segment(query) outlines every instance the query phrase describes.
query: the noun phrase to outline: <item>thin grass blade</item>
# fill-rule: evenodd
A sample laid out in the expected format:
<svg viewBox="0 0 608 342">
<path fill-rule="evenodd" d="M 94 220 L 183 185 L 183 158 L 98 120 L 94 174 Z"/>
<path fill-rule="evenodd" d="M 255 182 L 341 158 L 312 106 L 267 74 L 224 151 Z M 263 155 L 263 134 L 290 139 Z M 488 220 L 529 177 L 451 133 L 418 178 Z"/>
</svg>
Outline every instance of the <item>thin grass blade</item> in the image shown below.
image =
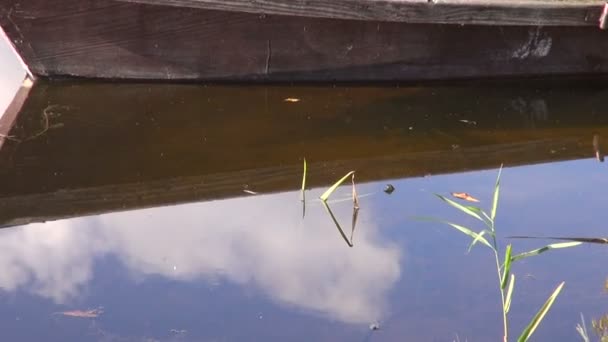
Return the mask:
<svg viewBox="0 0 608 342">
<path fill-rule="evenodd" d="M 468 228 L 451 222 L 438 219 L 430 217 L 418 217 L 417 219 L 419 220 L 437 222 L 441 223 L 446 224 L 469 236 L 474 239 L 476 239 L 483 244 L 493 249 L 494 249 L 492 246 L 484 237 Z"/>
<path fill-rule="evenodd" d="M 354 208 L 358 209 L 359 207 L 358 195 L 357 194 L 355 184 L 355 174 L 353 173 L 351 178 L 352 184 L 352 194 L 353 204 Z"/>
<path fill-rule="evenodd" d="M 302 178 L 301 195 L 301 200 L 304 201 L 304 196 L 306 183 L 307 171 L 307 163 L 305 157 L 303 160 L 303 174 Z"/>
<path fill-rule="evenodd" d="M 505 305 L 504 309 L 506 314 L 508 313 L 510 308 L 512 296 L 514 288 L 515 280 L 515 275 L 511 274 L 509 285 L 509 286 L 506 293 L 505 301 Z"/>
<path fill-rule="evenodd" d="M 323 193 L 320 197 L 321 200 L 325 202 L 331 195 L 346 179 L 352 175 L 356 171 L 351 171 L 348 173 Z"/>
<path fill-rule="evenodd" d="M 586 328 L 586 325 L 584 317 L 582 313 L 580 313 L 581 319 L 581 323 L 577 324 L 576 329 L 579 334 L 583 340 L 585 342 L 590 342 L 590 340 L 588 332 Z"/>
<path fill-rule="evenodd" d="M 505 288 L 507 284 L 507 280 L 509 276 L 512 258 L 511 259 L 512 245 L 510 244 L 506 246 L 505 256 L 505 260 L 503 266 L 503 271 L 501 281 L 501 288 L 503 289 Z"/>
<path fill-rule="evenodd" d="M 467 253 L 471 253 L 470 252 L 477 242 L 479 242 L 480 238 L 482 238 L 485 234 L 489 234 L 490 232 L 487 230 L 483 230 L 476 234 L 478 234 L 478 235 L 471 243 L 468 248 Z"/>
<path fill-rule="evenodd" d="M 341 227 L 339 223 L 335 217 L 329 206 L 326 202 L 322 202 L 326 210 L 329 214 L 340 234 L 349 247 L 353 247 L 352 243 L 351 243 Z"/>
<path fill-rule="evenodd" d="M 481 213 L 483 211 L 479 208 L 474 206 L 465 206 L 453 201 L 446 197 L 438 194 L 435 194 L 436 196 L 445 202 L 459 210 L 485 223 Z"/>
<path fill-rule="evenodd" d="M 524 330 L 518 339 L 518 342 L 523 342 L 527 341 L 537 328 L 553 304 L 555 300 L 561 291 L 565 283 L 566 282 L 562 282 L 554 291 L 551 295 L 543 305 L 528 325 Z"/>
<path fill-rule="evenodd" d="M 351 234 L 350 241 L 353 246 L 354 244 L 354 233 L 358 217 L 359 207 L 353 207 L 352 223 L 351 228 Z"/>
<path fill-rule="evenodd" d="M 577 246 L 582 244 L 582 242 L 565 242 L 563 243 L 558 243 L 552 244 L 530 251 L 518 254 L 512 257 L 512 262 L 513 262 L 532 256 L 538 255 L 545 252 L 553 249 L 557 249 L 573 247 Z"/>
<path fill-rule="evenodd" d="M 306 203 L 305 194 L 306 193 L 302 192 L 302 200 L 301 198 L 302 206 L 302 219 L 306 218 L 305 217 L 306 209 Z"/>
<path fill-rule="evenodd" d="M 496 215 L 499 196 L 500 188 L 500 181 L 503 165 L 501 165 L 498 174 L 496 181 L 495 186 L 493 197 L 491 215 L 491 221 L 494 222 Z"/>
<path fill-rule="evenodd" d="M 573 241 L 588 243 L 603 244 L 608 244 L 608 238 L 580 237 L 550 237 L 530 236 L 510 236 L 506 238 L 527 239 L 550 239 L 554 240 Z"/>
</svg>

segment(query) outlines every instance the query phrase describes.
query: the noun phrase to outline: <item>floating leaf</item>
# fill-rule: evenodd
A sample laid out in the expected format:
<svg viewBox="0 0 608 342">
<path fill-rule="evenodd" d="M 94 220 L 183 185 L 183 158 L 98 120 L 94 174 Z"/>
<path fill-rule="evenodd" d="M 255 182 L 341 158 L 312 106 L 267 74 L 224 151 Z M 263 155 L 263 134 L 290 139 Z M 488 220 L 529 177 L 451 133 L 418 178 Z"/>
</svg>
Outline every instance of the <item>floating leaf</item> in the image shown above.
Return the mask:
<svg viewBox="0 0 608 342">
<path fill-rule="evenodd" d="M 527 341 L 534 332 L 549 310 L 553 304 L 555 300 L 561 291 L 565 283 L 563 281 L 554 291 L 551 295 L 536 314 L 528 325 L 524 330 L 518 339 L 518 342 L 523 342 Z"/>
<path fill-rule="evenodd" d="M 456 198 L 471 202 L 478 202 L 480 201 L 467 193 L 463 192 L 453 192 L 450 194 Z"/>
<path fill-rule="evenodd" d="M 350 176 L 356 171 L 351 171 L 348 173 L 334 184 L 320 196 L 320 199 L 325 202 L 329 197 L 336 189 L 338 187 Z"/>
<path fill-rule="evenodd" d="M 562 243 L 558 243 L 552 244 L 530 251 L 518 254 L 512 257 L 512 262 L 520 260 L 527 257 L 538 255 L 547 251 L 553 249 L 567 248 L 577 246 L 582 244 L 582 242 L 566 242 Z"/>
<path fill-rule="evenodd" d="M 81 310 L 77 310 L 58 312 L 58 314 L 60 314 L 64 316 L 82 318 L 95 318 L 99 316 L 103 313 L 103 309 L 101 308 L 96 308 L 98 309 Z"/>
</svg>

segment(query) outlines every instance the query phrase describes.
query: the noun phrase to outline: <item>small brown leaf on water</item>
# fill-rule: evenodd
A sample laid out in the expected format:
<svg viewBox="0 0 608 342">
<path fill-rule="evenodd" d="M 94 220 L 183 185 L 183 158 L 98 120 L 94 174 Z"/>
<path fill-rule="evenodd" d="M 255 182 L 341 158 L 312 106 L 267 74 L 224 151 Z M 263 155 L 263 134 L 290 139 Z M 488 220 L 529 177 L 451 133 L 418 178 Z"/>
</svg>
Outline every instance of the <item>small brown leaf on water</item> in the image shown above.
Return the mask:
<svg viewBox="0 0 608 342">
<path fill-rule="evenodd" d="M 98 309 L 82 310 L 77 310 L 58 312 L 58 314 L 60 314 L 64 316 L 82 318 L 95 318 L 102 314 L 103 313 L 103 309 L 97 308 Z"/>
<path fill-rule="evenodd" d="M 471 202 L 479 202 L 479 200 L 466 193 L 462 192 L 453 192 L 452 195 L 453 196 L 460 199 Z"/>
<path fill-rule="evenodd" d="M 285 98 L 284 101 L 285 102 L 295 103 L 300 102 L 300 99 L 298 98 Z"/>
</svg>

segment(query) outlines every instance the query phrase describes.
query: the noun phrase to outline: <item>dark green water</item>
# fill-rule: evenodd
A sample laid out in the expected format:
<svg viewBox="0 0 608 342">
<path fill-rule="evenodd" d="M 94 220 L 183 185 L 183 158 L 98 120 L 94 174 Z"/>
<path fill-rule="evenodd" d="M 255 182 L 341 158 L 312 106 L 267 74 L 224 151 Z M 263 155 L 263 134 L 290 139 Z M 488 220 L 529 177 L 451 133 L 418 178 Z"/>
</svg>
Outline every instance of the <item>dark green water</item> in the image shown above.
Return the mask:
<svg viewBox="0 0 608 342">
<path fill-rule="evenodd" d="M 35 86 L 0 151 L 0 217 L 5 229 L 0 230 L 0 340 L 11 341 L 500 341 L 503 322 L 491 251 L 478 246 L 467 254 L 470 239 L 445 225 L 411 219 L 415 216 L 436 216 L 481 229 L 480 223 L 437 200 L 433 193 L 468 192 L 489 210 L 497 168 L 504 163 L 497 226 L 499 247 L 513 242 L 516 253 L 540 247 L 551 241 L 506 239 L 512 235 L 605 237 L 608 165 L 597 161 L 592 136 L 608 137 L 607 89 L 589 86 L 479 86 L 427 88 L 268 88 L 71 84 Z M 607 246 L 589 244 L 528 258 L 512 266 L 517 280 L 510 316 L 512 341 L 561 280 L 567 285 L 531 340 L 538 341 L 578 341 L 575 327 L 583 312 L 588 322 L 608 312 L 608 294 L 605 290 Z M 360 209 L 350 248 L 317 198 L 331 184 L 351 169 L 356 170 Z M 348 183 L 331 196 L 330 207 L 350 239 L 352 214 L 351 187 Z M 310 161 L 304 219 L 300 200 L 301 157 Z M 390 196 L 382 191 L 389 182 L 396 188 Z"/>
</svg>

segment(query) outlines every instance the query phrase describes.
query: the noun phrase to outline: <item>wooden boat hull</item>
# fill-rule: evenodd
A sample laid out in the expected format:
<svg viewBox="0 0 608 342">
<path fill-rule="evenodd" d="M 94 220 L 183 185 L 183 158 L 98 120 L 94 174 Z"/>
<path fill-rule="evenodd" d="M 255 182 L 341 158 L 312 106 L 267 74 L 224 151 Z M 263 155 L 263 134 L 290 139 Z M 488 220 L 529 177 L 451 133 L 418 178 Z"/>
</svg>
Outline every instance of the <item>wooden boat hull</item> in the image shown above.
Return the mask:
<svg viewBox="0 0 608 342">
<path fill-rule="evenodd" d="M 577 75 L 595 75 L 608 73 L 608 33 L 595 26 L 515 26 L 426 24 L 367 20 L 337 19 L 282 15 L 273 15 L 106 0 L 62 0 L 60 4 L 46 0 L 30 0 L 26 1 L 0 0 L 0 24 L 33 75 L 44 77 L 74 77 L 145 80 L 248 81 L 300 81 L 323 82 L 346 81 L 408 81 L 508 77 Z"/>
</svg>

